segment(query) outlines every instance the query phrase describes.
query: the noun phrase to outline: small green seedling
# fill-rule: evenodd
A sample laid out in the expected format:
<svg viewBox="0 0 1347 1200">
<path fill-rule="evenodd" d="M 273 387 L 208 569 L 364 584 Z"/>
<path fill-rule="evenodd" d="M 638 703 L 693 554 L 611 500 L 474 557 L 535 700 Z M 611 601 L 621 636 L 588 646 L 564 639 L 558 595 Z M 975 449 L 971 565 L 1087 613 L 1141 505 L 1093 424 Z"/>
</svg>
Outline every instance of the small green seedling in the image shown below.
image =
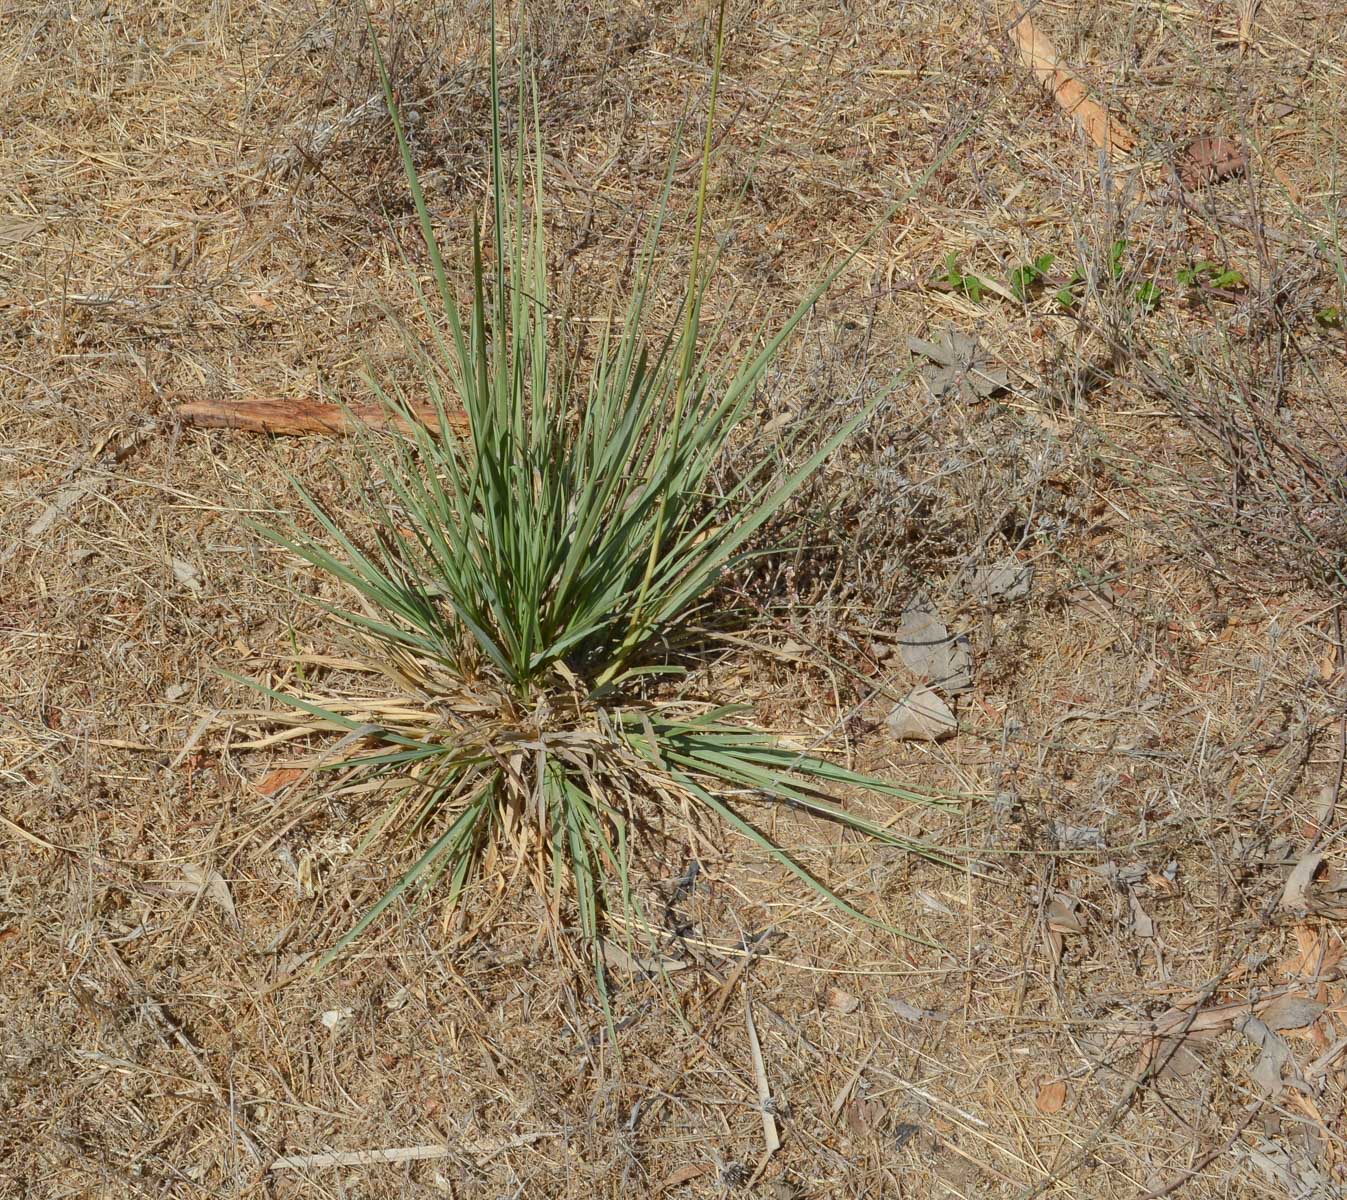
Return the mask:
<svg viewBox="0 0 1347 1200">
<path fill-rule="evenodd" d="M 1084 298 L 1080 291 L 1087 278 L 1085 270 L 1077 264 L 1063 283 L 1062 277 L 1050 278 L 1048 273 L 1056 260 L 1054 253 L 1046 252 L 1010 271 L 1007 277 L 1009 293 L 1022 303 L 1028 303 L 1041 288 L 1051 287 L 1054 304 L 1066 311 L 1076 310 Z M 1174 278 L 1178 287 L 1209 292 L 1226 292 L 1245 289 L 1248 285 L 1245 275 L 1239 269 L 1202 259 L 1175 270 Z M 963 272 L 956 253 L 946 255 L 944 270 L 936 273 L 935 280 L 977 302 L 988 292 L 1006 293 L 976 276 Z M 1151 278 L 1125 290 L 1145 313 L 1154 313 L 1163 302 L 1165 291 L 1159 278 Z M 1127 274 L 1127 256 L 1129 244 L 1125 238 L 1110 243 L 1103 277 L 1121 283 Z M 1331 304 L 1315 313 L 1315 321 L 1324 328 L 1341 328 L 1344 322 L 1343 309 Z"/>
<path fill-rule="evenodd" d="M 1054 254 L 1046 253 L 1035 258 L 1032 263 L 1027 263 L 1013 270 L 1009 277 L 1009 286 L 1016 298 L 1023 302 L 1028 300 L 1031 292 L 1042 281 L 1055 259 Z"/>
<path fill-rule="evenodd" d="M 1109 271 L 1112 278 L 1118 280 L 1122 278 L 1125 270 L 1124 262 L 1127 246 L 1127 241 L 1119 239 L 1112 244 L 1109 254 Z"/>
<path fill-rule="evenodd" d="M 1073 270 L 1069 281 L 1055 293 L 1055 299 L 1057 304 L 1064 309 L 1071 310 L 1079 300 L 1074 291 L 1077 286 L 1085 281 L 1085 276 L 1082 270 L 1078 267 Z"/>
<path fill-rule="evenodd" d="M 1342 328 L 1344 321 L 1344 312 L 1338 305 L 1329 305 L 1315 312 L 1315 322 L 1324 328 Z"/>
<path fill-rule="evenodd" d="M 1229 290 L 1241 289 L 1247 286 L 1247 282 L 1242 272 L 1207 260 L 1199 260 L 1195 265 L 1178 269 L 1176 280 L 1181 286 L 1193 288 L 1207 287 L 1212 289 Z"/>
<path fill-rule="evenodd" d="M 946 255 L 944 275 L 938 277 L 940 281 L 948 284 L 952 290 L 960 291 L 975 303 L 980 302 L 984 294 L 989 290 L 986 283 L 978 277 L 970 273 L 965 274 L 960 270 L 958 256 L 955 252 Z"/>
<path fill-rule="evenodd" d="M 1163 298 L 1163 292 L 1154 281 L 1145 281 L 1137 288 L 1136 299 L 1141 308 L 1148 313 L 1155 311 L 1159 306 Z"/>
</svg>

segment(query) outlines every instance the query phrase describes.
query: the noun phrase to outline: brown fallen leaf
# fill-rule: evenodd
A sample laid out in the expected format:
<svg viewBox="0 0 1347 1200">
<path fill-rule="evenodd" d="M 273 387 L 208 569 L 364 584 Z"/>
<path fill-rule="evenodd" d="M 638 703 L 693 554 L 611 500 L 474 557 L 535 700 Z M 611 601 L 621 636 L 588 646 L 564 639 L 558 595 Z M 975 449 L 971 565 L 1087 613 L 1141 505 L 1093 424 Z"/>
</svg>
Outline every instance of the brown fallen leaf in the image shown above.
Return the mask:
<svg viewBox="0 0 1347 1200">
<path fill-rule="evenodd" d="M 1079 910 L 1079 901 L 1067 893 L 1058 892 L 1054 895 L 1047 905 L 1043 915 L 1044 925 L 1044 935 L 1054 964 L 1061 961 L 1065 943 L 1065 936 L 1084 934 L 1087 926 Z"/>
<path fill-rule="evenodd" d="M 1080 903 L 1077 898 L 1067 893 L 1057 893 L 1050 901 L 1045 911 L 1045 919 L 1049 928 L 1061 933 L 1070 934 L 1080 934 L 1086 931 L 1086 923 L 1079 910 Z"/>
<path fill-rule="evenodd" d="M 1316 1021 L 1328 1005 L 1300 993 L 1292 992 L 1279 997 L 1260 1012 L 1260 1016 L 1264 1024 L 1273 1031 L 1296 1030 L 1302 1029 Z"/>
<path fill-rule="evenodd" d="M 873 1133 L 885 1117 L 886 1111 L 879 1099 L 858 1097 L 851 1100 L 845 1105 L 844 1114 L 847 1126 L 852 1136 L 858 1138 L 865 1138 Z"/>
<path fill-rule="evenodd" d="M 709 1163 L 697 1163 L 687 1165 L 676 1170 L 659 1185 L 661 1191 L 667 1191 L 684 1186 L 714 1171 L 714 1165 Z"/>
<path fill-rule="evenodd" d="M 1145 1071 L 1154 1067 L 1163 1078 L 1188 1074 L 1202 1063 L 1192 1050 L 1193 1043 L 1207 1042 L 1251 1019 L 1269 1015 L 1274 1023 L 1290 1022 L 1282 1027 L 1293 1028 L 1298 1020 L 1313 1018 L 1315 1005 L 1301 994 L 1288 989 L 1281 990 L 1257 1000 L 1235 1000 L 1216 1004 L 1195 1010 L 1191 1007 L 1174 1007 L 1152 1019 L 1141 1040 L 1141 1069 Z"/>
<path fill-rule="evenodd" d="M 258 792 L 265 796 L 271 796 L 306 773 L 307 768 L 297 767 L 279 767 L 271 770 L 258 781 L 254 786 Z"/>
<path fill-rule="evenodd" d="M 853 1013 L 859 1008 L 860 1002 L 859 998 L 852 994 L 834 986 L 828 986 L 825 991 L 823 997 L 825 1005 L 829 1008 L 846 1015 Z"/>
<path fill-rule="evenodd" d="M 1087 89 L 1064 62 L 1053 43 L 1035 24 L 1026 12 L 1016 4 L 1011 11 L 1011 30 L 1023 62 L 1068 117 L 1077 122 L 1094 144 L 1110 154 L 1127 154 L 1137 145 L 1137 138 L 1122 122 L 1111 116 L 1101 104 L 1090 96 Z"/>
<path fill-rule="evenodd" d="M 1035 1107 L 1040 1114 L 1047 1115 L 1052 1115 L 1059 1112 L 1064 1107 L 1067 1091 L 1066 1080 L 1045 1080 L 1040 1084 L 1035 1100 Z"/>
<path fill-rule="evenodd" d="M 1139 939 L 1153 939 L 1156 935 L 1155 922 L 1142 905 L 1135 891 L 1128 887 L 1127 892 L 1132 922 L 1132 931 Z"/>
<path fill-rule="evenodd" d="M 1143 1072 L 1154 1067 L 1157 1079 L 1178 1079 L 1194 1073 L 1204 1065 L 1195 1048 L 1182 1038 L 1165 1038 L 1157 1041 L 1142 1058 L 1141 1067 Z M 1191 1041 L 1211 1040 L 1215 1033 L 1208 1031 L 1202 1034 L 1191 1035 Z"/>
<path fill-rule="evenodd" d="M 1297 951 L 1280 964 L 1281 971 L 1294 980 L 1303 979 L 1322 985 L 1340 978 L 1344 973 L 1343 961 L 1345 949 L 1340 941 L 1328 942 L 1315 930 L 1304 924 L 1295 928 Z"/>
<path fill-rule="evenodd" d="M 1185 186 L 1193 188 L 1221 181 L 1242 174 L 1247 168 L 1247 157 L 1242 146 L 1232 139 L 1215 136 L 1194 138 L 1184 149 L 1177 165 L 1179 177 Z"/>
<path fill-rule="evenodd" d="M 1157 1032 L 1169 1036 L 1157 1036 L 1143 1043 L 1140 1064 L 1142 1072 L 1154 1069 L 1160 1078 L 1179 1078 L 1192 1073 L 1203 1065 L 1197 1050 L 1197 1045 L 1214 1040 L 1218 1034 L 1231 1028 L 1236 1020 L 1249 1013 L 1248 1004 L 1223 1006 L 1194 1014 L 1189 1010 L 1172 1009 L 1157 1020 Z"/>
<path fill-rule="evenodd" d="M 1308 1089 L 1298 1065 L 1287 1043 L 1264 1022 L 1256 1017 L 1248 1016 L 1235 1023 L 1233 1028 L 1260 1050 L 1259 1057 L 1248 1073 L 1266 1097 L 1276 1100 L 1287 1085 Z"/>
<path fill-rule="evenodd" d="M 1287 880 L 1280 902 L 1281 907 L 1293 911 L 1305 911 L 1307 906 L 1309 890 L 1317 873 L 1325 858 L 1324 852 L 1311 852 L 1303 857 L 1297 862 Z"/>
<path fill-rule="evenodd" d="M 175 414 L 184 425 L 205 428 L 225 428 L 280 435 L 312 434 L 338 436 L 352 433 L 360 426 L 375 430 L 393 429 L 407 434 L 414 428 L 413 423 L 377 404 L 354 405 L 347 409 L 306 399 L 257 397 L 243 400 L 197 401 L 181 405 Z M 433 433 L 439 433 L 439 418 L 434 408 L 423 405 L 410 410 L 415 422 Z M 448 418 L 451 428 L 461 434 L 468 430 L 466 413 L 450 412 Z"/>
<path fill-rule="evenodd" d="M 1298 188 L 1282 169 L 1274 164 L 1271 164 L 1271 173 L 1285 189 L 1292 202 L 1296 204 L 1301 204 L 1301 196 Z"/>
</svg>

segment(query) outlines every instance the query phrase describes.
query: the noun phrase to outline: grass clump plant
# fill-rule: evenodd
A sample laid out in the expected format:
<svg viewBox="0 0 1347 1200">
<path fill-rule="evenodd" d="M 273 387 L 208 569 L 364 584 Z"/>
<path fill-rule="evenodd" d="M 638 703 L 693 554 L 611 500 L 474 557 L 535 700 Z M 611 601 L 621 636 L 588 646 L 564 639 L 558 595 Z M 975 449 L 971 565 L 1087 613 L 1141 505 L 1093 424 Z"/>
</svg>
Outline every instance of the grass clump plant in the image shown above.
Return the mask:
<svg viewBox="0 0 1347 1200">
<path fill-rule="evenodd" d="M 268 690 L 321 729 L 346 730 L 343 754 L 324 766 L 348 773 L 354 789 L 385 800 L 361 849 L 398 831 L 415 839 L 420 856 L 332 949 L 336 955 L 413 886 L 458 903 L 479 868 L 500 863 L 533 881 L 556 919 L 596 955 L 610 915 L 634 916 L 633 856 L 668 815 L 704 814 L 725 824 L 839 907 L 869 921 L 757 827 L 750 813 L 756 801 L 775 801 L 838 823 L 877 842 L 939 856 L 838 803 L 836 789 L 860 789 L 905 801 L 929 801 L 926 795 L 796 750 L 742 721 L 742 711 L 690 686 L 700 617 L 719 578 L 750 552 L 756 535 L 865 417 L 862 412 L 808 452 L 795 445 L 788 469 L 766 452 L 727 489 L 717 490 L 712 473 L 782 344 L 846 263 L 820 282 L 783 325 L 730 365 L 711 360 L 717 337 L 702 338 L 703 226 L 723 35 L 722 3 L 691 255 L 681 314 L 671 329 L 655 330 L 650 313 L 658 246 L 671 188 L 670 170 L 623 316 L 608 322 L 583 379 L 564 323 L 551 308 L 542 216 L 544 189 L 536 105 L 521 82 L 518 147 L 504 150 L 500 83 L 493 49 L 490 224 L 472 239 L 468 301 L 459 305 L 381 59 L 385 94 L 434 280 L 420 295 L 433 335 L 428 346 L 408 339 L 417 381 L 440 418 L 437 432 L 422 427 L 362 445 L 375 486 L 365 490 L 372 535 L 363 539 L 295 484 L 322 537 L 269 529 L 267 536 L 346 586 L 357 603 L 327 610 L 358 635 L 370 663 L 404 683 L 404 696 L 359 716 L 337 698 Z M 405 412 L 420 399 L 397 384 L 369 381 L 393 412 Z M 466 436 L 450 419 L 462 405 Z"/>
</svg>

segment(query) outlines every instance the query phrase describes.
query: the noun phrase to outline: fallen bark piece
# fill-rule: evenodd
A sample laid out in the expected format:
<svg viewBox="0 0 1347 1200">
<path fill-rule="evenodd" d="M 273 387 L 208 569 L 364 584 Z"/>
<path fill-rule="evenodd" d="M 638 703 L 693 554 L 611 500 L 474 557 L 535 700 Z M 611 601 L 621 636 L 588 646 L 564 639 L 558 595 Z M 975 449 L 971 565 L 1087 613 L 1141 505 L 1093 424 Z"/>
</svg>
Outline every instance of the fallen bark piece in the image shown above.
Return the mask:
<svg viewBox="0 0 1347 1200">
<path fill-rule="evenodd" d="M 316 435 L 339 436 L 351 434 L 359 427 L 410 433 L 414 427 L 411 422 L 377 404 L 354 405 L 344 409 L 335 405 L 304 399 L 259 397 L 241 400 L 197 401 L 181 405 L 175 413 L 184 425 L 206 428 L 224 428 L 280 435 Z M 415 422 L 435 434 L 440 427 L 437 411 L 431 406 L 418 406 L 410 410 Z M 449 425 L 459 434 L 467 431 L 468 421 L 465 413 L 449 412 Z"/>
<path fill-rule="evenodd" d="M 1087 89 L 1064 62 L 1052 42 L 1034 23 L 1026 12 L 1017 5 L 1011 9 L 1011 28 L 1022 60 L 1042 86 L 1068 116 L 1077 122 L 1095 145 L 1110 153 L 1127 154 L 1135 148 L 1137 140 L 1133 133 L 1090 96 Z"/>
</svg>

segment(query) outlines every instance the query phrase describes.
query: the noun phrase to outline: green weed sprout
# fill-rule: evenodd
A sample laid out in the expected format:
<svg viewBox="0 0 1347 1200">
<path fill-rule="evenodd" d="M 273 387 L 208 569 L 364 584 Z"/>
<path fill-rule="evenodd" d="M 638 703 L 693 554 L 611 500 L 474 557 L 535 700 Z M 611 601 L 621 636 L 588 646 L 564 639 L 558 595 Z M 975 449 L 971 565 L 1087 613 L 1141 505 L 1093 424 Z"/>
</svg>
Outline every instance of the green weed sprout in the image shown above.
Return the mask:
<svg viewBox="0 0 1347 1200">
<path fill-rule="evenodd" d="M 1021 302 L 1027 301 L 1031 293 L 1046 276 L 1055 259 L 1053 253 L 1044 253 L 1035 258 L 1033 262 L 1025 264 L 1011 271 L 1008 282 L 1012 293 Z"/>
<path fill-rule="evenodd" d="M 939 281 L 947 284 L 951 290 L 960 291 L 974 303 L 980 302 L 984 294 L 989 290 L 985 282 L 975 274 L 964 272 L 960 269 L 958 255 L 951 251 L 946 258 L 944 275 L 937 277 Z"/>
</svg>

